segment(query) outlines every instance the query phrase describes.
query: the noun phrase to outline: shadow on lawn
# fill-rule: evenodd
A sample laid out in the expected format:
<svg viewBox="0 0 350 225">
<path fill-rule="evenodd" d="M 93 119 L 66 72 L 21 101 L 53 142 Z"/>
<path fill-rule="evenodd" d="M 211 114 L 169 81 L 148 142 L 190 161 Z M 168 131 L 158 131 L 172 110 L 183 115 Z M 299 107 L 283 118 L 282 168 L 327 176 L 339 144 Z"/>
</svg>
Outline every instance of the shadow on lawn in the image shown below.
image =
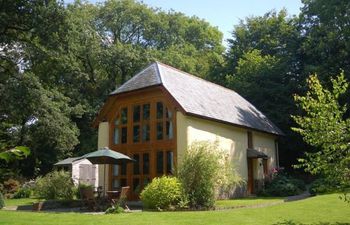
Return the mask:
<svg viewBox="0 0 350 225">
<path fill-rule="evenodd" d="M 332 223 L 323 222 L 310 224 L 301 223 L 290 220 L 286 220 L 284 221 L 275 223 L 272 225 L 350 225 L 350 223 L 342 223 L 338 222 Z"/>
</svg>

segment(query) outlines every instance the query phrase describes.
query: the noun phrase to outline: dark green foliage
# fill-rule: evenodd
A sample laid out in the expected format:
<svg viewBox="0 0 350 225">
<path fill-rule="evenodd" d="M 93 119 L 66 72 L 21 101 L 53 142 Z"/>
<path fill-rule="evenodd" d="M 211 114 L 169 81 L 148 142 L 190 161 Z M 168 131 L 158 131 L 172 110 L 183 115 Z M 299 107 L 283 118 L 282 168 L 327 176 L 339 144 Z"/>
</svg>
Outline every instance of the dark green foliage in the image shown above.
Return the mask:
<svg viewBox="0 0 350 225">
<path fill-rule="evenodd" d="M 266 183 L 264 189 L 259 194 L 263 196 L 289 196 L 301 194 L 302 192 L 306 190 L 305 183 L 301 180 L 294 178 L 291 177 L 285 174 L 279 174 L 273 178 L 272 181 Z"/>
<path fill-rule="evenodd" d="M 316 180 L 312 182 L 309 188 L 309 192 L 314 195 L 319 194 L 329 193 L 333 192 L 337 190 L 339 190 L 339 186 L 338 186 L 335 184 L 333 184 L 326 180 L 327 179 L 319 178 L 321 179 L 316 179 Z"/>
<path fill-rule="evenodd" d="M 66 172 L 62 170 L 60 171 L 54 171 L 47 174 L 43 177 L 39 177 L 36 179 L 36 183 L 34 188 L 34 192 L 36 196 L 42 198 L 52 200 L 69 200 L 73 199 L 74 195 L 74 185 L 69 172 Z"/>
<path fill-rule="evenodd" d="M 22 198 L 29 198 L 31 195 L 32 190 L 28 188 L 20 188 L 13 196 L 13 198 L 17 199 Z"/>
<path fill-rule="evenodd" d="M 170 177 L 164 176 L 159 178 L 154 178 L 151 183 L 147 185 L 143 191 L 141 192 L 140 197 L 146 209 L 150 209 L 165 210 L 177 208 L 182 199 L 184 199 L 184 193 L 182 187 L 182 185 L 179 180 L 175 177 Z"/>
<path fill-rule="evenodd" d="M 0 191 L 0 208 L 1 210 L 4 206 L 5 207 L 4 197 L 2 193 Z"/>
</svg>

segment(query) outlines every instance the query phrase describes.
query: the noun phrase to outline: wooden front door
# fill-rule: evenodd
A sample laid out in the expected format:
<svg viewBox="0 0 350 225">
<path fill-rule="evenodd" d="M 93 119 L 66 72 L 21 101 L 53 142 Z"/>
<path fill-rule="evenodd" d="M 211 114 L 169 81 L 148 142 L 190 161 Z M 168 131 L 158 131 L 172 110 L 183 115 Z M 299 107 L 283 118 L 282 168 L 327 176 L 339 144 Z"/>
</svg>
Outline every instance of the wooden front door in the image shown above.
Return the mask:
<svg viewBox="0 0 350 225">
<path fill-rule="evenodd" d="M 137 153 L 133 153 L 132 157 L 135 161 L 132 166 L 131 187 L 131 199 L 134 200 L 139 200 L 139 195 L 140 193 L 143 189 L 151 180 L 151 172 L 150 163 L 151 157 L 150 152 L 139 152 Z"/>
<path fill-rule="evenodd" d="M 248 181 L 247 188 L 248 194 L 253 194 L 254 192 L 254 180 L 253 163 L 253 159 L 251 158 L 246 159 L 248 160 Z"/>
</svg>

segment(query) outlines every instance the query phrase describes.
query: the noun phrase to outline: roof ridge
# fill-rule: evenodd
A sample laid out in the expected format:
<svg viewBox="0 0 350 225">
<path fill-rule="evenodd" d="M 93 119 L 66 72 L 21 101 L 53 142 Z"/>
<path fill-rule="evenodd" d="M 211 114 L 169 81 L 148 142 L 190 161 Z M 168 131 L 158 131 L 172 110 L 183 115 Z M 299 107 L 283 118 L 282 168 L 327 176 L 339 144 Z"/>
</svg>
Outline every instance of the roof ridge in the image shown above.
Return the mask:
<svg viewBox="0 0 350 225">
<path fill-rule="evenodd" d="M 207 80 L 198 76 L 191 74 L 187 72 L 181 70 L 169 65 L 163 63 L 158 61 L 155 61 L 155 63 L 156 63 L 169 68 L 177 71 L 184 74 L 192 77 L 205 82 L 216 86 L 226 90 L 228 91 L 235 92 L 233 93 L 238 94 L 237 92 L 231 89 L 215 83 Z"/>
</svg>

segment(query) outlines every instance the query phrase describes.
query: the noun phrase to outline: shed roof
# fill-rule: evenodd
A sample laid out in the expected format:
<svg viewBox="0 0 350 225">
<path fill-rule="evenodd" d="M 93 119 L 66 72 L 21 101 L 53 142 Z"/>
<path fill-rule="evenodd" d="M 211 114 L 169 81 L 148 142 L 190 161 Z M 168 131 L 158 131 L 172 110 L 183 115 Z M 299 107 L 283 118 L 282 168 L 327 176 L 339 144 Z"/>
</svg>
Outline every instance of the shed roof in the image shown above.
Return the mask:
<svg viewBox="0 0 350 225">
<path fill-rule="evenodd" d="M 56 163 L 53 165 L 58 166 L 71 165 L 73 162 L 74 161 L 80 158 L 78 157 L 69 157 L 71 158 L 67 158 Z"/>
<path fill-rule="evenodd" d="M 114 95 L 141 89 L 153 86 L 162 85 L 172 96 L 187 114 L 201 117 L 235 125 L 246 127 L 258 130 L 277 135 L 283 135 L 283 132 L 266 117 L 266 116 L 250 103 L 234 91 L 182 71 L 159 62 L 155 62 L 144 69 L 110 94 Z"/>
</svg>

